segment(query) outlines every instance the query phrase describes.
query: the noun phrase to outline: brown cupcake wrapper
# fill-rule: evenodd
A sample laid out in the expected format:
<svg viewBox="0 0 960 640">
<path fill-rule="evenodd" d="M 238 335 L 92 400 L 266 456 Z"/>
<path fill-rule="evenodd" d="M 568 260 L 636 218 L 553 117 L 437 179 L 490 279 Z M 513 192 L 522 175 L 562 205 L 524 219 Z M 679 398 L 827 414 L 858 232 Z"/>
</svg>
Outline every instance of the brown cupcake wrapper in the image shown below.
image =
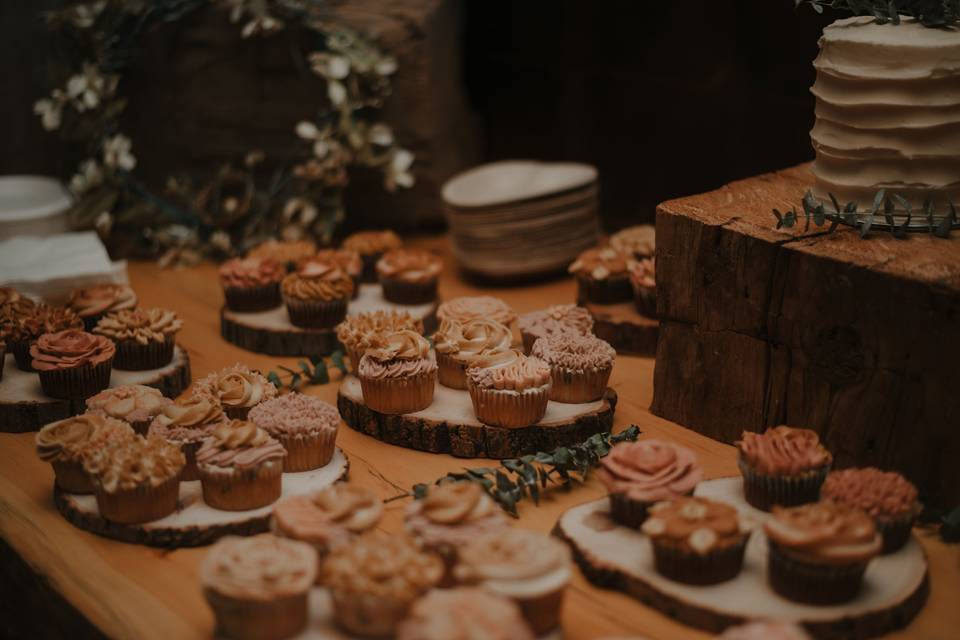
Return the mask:
<svg viewBox="0 0 960 640">
<path fill-rule="evenodd" d="M 307 436 L 295 436 L 276 434 L 271 434 L 283 445 L 287 452 L 287 456 L 284 460 L 283 471 L 289 473 L 310 471 L 328 465 L 334 453 L 337 429 L 325 429 L 316 434 Z"/>
<path fill-rule="evenodd" d="M 436 371 L 415 376 L 402 378 L 371 378 L 360 376 L 361 386 L 364 403 L 371 409 L 380 413 L 389 414 L 411 413 L 425 409 L 432 403 L 437 377 Z"/>
<path fill-rule="evenodd" d="M 687 584 L 698 585 L 710 585 L 727 581 L 737 576 L 742 568 L 748 536 L 744 535 L 738 543 L 715 549 L 703 555 L 655 539 L 651 541 L 653 550 L 655 567 L 658 573 L 673 580 Z"/>
<path fill-rule="evenodd" d="M 397 278 L 380 278 L 384 298 L 388 301 L 398 304 L 426 304 L 435 300 L 437 296 L 438 279 L 434 279 L 422 282 L 412 282 Z"/>
<path fill-rule="evenodd" d="M 888 554 L 895 553 L 904 547 L 910 538 L 913 526 L 916 519 L 916 513 L 912 512 L 899 517 L 886 519 L 875 518 L 878 531 L 882 534 L 883 541 L 882 554 Z"/>
<path fill-rule="evenodd" d="M 633 300 L 633 290 L 628 276 L 625 274 L 614 276 L 601 280 L 578 274 L 576 278 L 577 284 L 577 303 L 582 305 L 586 303 L 603 304 L 614 304 Z"/>
<path fill-rule="evenodd" d="M 216 630 L 215 636 L 240 640 L 278 640 L 295 636 L 306 628 L 308 621 L 308 592 L 294 595 L 272 598 L 268 600 L 235 598 L 208 588 L 203 592 L 214 613 Z"/>
<path fill-rule="evenodd" d="M 270 505 L 281 496 L 283 464 L 282 460 L 277 459 L 265 462 L 251 469 L 235 469 L 229 472 L 207 470 L 202 464 L 198 464 L 204 502 L 212 508 L 229 511 L 245 511 Z"/>
<path fill-rule="evenodd" d="M 560 617 L 566 584 L 564 587 L 533 598 L 514 598 L 514 602 L 519 606 L 521 613 L 536 637 L 540 637 L 558 628 L 560 624 Z"/>
<path fill-rule="evenodd" d="M 787 599 L 802 603 L 823 605 L 840 604 L 854 599 L 860 591 L 863 577 L 869 562 L 856 562 L 844 565 L 828 564 L 820 564 L 804 561 L 792 556 L 772 541 L 768 541 L 768 582 L 774 591 Z"/>
<path fill-rule="evenodd" d="M 168 365 L 173 360 L 175 344 L 174 336 L 170 335 L 162 342 L 150 341 L 147 345 L 142 345 L 135 341 L 127 340 L 115 342 L 116 352 L 112 368 L 128 371 L 144 371 L 158 369 Z"/>
<path fill-rule="evenodd" d="M 18 340 L 8 343 L 7 350 L 13 354 L 18 369 L 25 372 L 34 372 L 32 365 L 32 356 L 29 349 L 35 340 Z"/>
<path fill-rule="evenodd" d="M 338 589 L 330 589 L 333 601 L 334 619 L 337 626 L 349 633 L 363 637 L 394 637 L 398 624 L 405 618 L 414 600 L 396 599 L 365 593 L 351 593 Z"/>
<path fill-rule="evenodd" d="M 95 489 L 93 480 L 84 468 L 83 464 L 79 461 L 75 460 L 66 461 L 54 460 L 51 465 L 55 474 L 55 483 L 62 490 L 68 493 L 77 494 L 90 494 L 94 493 Z"/>
<path fill-rule="evenodd" d="M 158 520 L 176 511 L 179 493 L 179 476 L 175 476 L 156 486 L 147 485 L 125 490 L 120 490 L 115 493 L 108 493 L 99 485 L 94 488 L 100 515 L 107 520 L 124 524 L 136 524 Z"/>
<path fill-rule="evenodd" d="M 325 329 L 331 329 L 344 320 L 346 316 L 348 304 L 347 298 L 328 301 L 318 300 L 301 300 L 289 297 L 284 297 L 284 302 L 286 306 L 290 321 L 294 325 L 302 328 Z"/>
<path fill-rule="evenodd" d="M 544 416 L 549 396 L 549 386 L 521 392 L 479 388 L 468 379 L 468 389 L 477 419 L 488 425 L 506 428 L 522 428 L 537 424 Z"/>
<path fill-rule="evenodd" d="M 613 493 L 609 495 L 610 505 L 610 515 L 613 520 L 619 524 L 634 529 L 639 529 L 648 516 L 648 508 L 652 503 L 636 501 L 629 498 L 626 493 Z"/>
<path fill-rule="evenodd" d="M 109 387 L 113 357 L 106 361 L 97 365 L 84 365 L 67 369 L 59 369 L 47 371 L 38 371 L 40 382 L 44 395 L 59 399 L 86 399 Z"/>
<path fill-rule="evenodd" d="M 601 399 L 605 393 L 612 369 L 612 365 L 599 369 L 575 370 L 558 367 L 551 367 L 551 376 L 552 384 L 549 399 L 557 402 L 575 404 L 591 402 Z"/>
<path fill-rule="evenodd" d="M 438 368 L 438 379 L 441 385 L 454 389 L 467 390 L 466 370 L 469 365 L 448 355 L 437 352 L 436 357 Z"/>
<path fill-rule="evenodd" d="M 657 296 L 655 287 L 649 287 L 643 286 L 634 288 L 634 301 L 636 309 L 640 314 L 649 318 L 657 318 Z"/>
<path fill-rule="evenodd" d="M 784 476 L 767 475 L 754 470 L 743 457 L 738 455 L 738 465 L 744 480 L 744 495 L 748 503 L 758 509 L 769 511 L 775 505 L 790 507 L 819 501 L 820 488 L 830 470 L 830 464 L 794 475 Z"/>
<path fill-rule="evenodd" d="M 229 310 L 240 312 L 255 312 L 273 309 L 281 305 L 280 282 L 276 282 L 256 287 L 241 288 L 237 287 L 224 287 L 225 304 Z"/>
</svg>

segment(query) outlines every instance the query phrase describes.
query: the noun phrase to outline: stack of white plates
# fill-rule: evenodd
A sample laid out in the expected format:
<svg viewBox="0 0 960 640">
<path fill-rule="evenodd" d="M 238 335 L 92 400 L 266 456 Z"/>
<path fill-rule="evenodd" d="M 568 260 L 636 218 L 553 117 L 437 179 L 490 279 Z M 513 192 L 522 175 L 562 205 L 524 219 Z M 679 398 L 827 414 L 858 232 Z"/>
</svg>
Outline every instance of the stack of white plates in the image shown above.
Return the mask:
<svg viewBox="0 0 960 640">
<path fill-rule="evenodd" d="M 597 170 L 589 165 L 570 163 L 550 163 L 531 161 L 502 161 L 480 166 L 455 176 L 443 186 L 442 195 L 455 255 L 463 268 L 473 273 L 496 278 L 523 277 L 556 272 L 566 268 L 583 250 L 596 245 L 600 232 L 597 208 L 598 193 Z"/>
</svg>

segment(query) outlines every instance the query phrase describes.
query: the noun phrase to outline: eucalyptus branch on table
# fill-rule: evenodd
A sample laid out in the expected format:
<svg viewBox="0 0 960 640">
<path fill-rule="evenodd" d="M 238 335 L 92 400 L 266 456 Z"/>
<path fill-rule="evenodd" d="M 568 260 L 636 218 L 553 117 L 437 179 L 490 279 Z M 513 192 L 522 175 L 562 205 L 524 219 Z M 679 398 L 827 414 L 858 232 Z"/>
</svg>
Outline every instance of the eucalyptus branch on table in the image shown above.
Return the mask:
<svg viewBox="0 0 960 640">
<path fill-rule="evenodd" d="M 847 12 L 857 15 L 873 16 L 879 24 L 891 23 L 899 25 L 901 16 L 913 17 L 926 27 L 944 27 L 952 25 L 960 21 L 960 0 L 795 0 L 796 7 L 807 3 L 818 13 L 823 13 L 824 8 Z"/>
<path fill-rule="evenodd" d="M 298 360 L 296 369 L 281 365 L 276 366 L 281 372 L 271 370 L 266 377 L 277 389 L 282 390 L 296 391 L 306 385 L 322 385 L 334 380 L 342 379 L 347 373 L 347 368 L 344 361 L 344 355 L 342 351 L 336 350 L 329 356 L 330 364 L 322 356 L 312 356 L 307 360 Z"/>
<path fill-rule="evenodd" d="M 960 543 L 960 505 L 951 510 L 941 509 L 925 509 L 921 514 L 918 520 L 920 524 L 936 528 L 942 541 L 950 544 Z"/>
<path fill-rule="evenodd" d="M 518 517 L 517 503 L 528 497 L 537 505 L 543 492 L 553 485 L 569 490 L 576 483 L 583 483 L 590 473 L 609 452 L 612 446 L 620 442 L 635 441 L 641 432 L 635 423 L 618 434 L 598 433 L 575 445 L 558 447 L 549 452 L 542 452 L 513 459 L 501 460 L 499 468 L 487 467 L 465 468 L 463 472 L 452 472 L 432 483 L 438 485 L 450 482 L 475 482 L 511 516 Z M 389 498 L 386 502 L 409 497 L 422 500 L 428 493 L 430 484 L 417 484 L 408 492 Z"/>
</svg>

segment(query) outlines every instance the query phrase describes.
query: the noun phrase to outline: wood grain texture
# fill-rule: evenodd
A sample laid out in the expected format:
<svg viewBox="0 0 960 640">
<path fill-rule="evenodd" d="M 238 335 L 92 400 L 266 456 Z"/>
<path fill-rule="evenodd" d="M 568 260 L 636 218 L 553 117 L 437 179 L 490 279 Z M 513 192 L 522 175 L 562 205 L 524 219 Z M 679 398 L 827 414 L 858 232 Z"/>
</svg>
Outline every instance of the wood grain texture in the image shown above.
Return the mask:
<svg viewBox="0 0 960 640">
<path fill-rule="evenodd" d="M 59 515 L 52 502 L 53 473 L 34 453 L 32 434 L 0 434 L 0 535 L 52 587 L 104 633 L 113 638 L 208 639 L 213 633 L 213 618 L 201 595 L 197 569 L 206 552 L 203 548 L 167 552 L 108 540 L 76 529 Z M 222 302 L 213 265 L 181 270 L 160 271 L 153 264 L 131 263 L 131 281 L 144 305 L 171 305 L 186 323 L 178 341 L 189 351 L 196 378 L 239 361 L 262 370 L 275 369 L 278 363 L 295 366 L 295 360 L 252 354 L 220 340 L 218 310 Z M 711 636 L 678 623 L 622 594 L 597 589 L 578 574 L 568 590 L 562 618 L 566 640 L 585 640 L 607 635 L 640 635 L 659 640 L 686 638 L 705 640 Z M 648 410 L 652 395 L 653 361 L 647 358 L 619 357 L 609 384 L 619 395 L 614 432 L 636 422 L 646 437 L 665 438 L 691 448 L 698 454 L 708 479 L 737 473 L 733 448 L 650 414 Z M 336 442 L 351 458 L 351 481 L 370 488 L 385 498 L 469 465 L 489 465 L 489 461 L 471 462 L 445 455 L 398 448 L 343 427 Z M 960 548 L 940 543 L 933 534 L 918 532 L 930 560 L 931 596 L 923 611 L 905 631 L 889 637 L 949 640 L 960 626 Z M 494 294 L 501 297 L 521 313 L 574 299 L 574 283 L 567 279 L 535 286 L 494 290 L 468 286 L 458 278 L 443 237 L 416 241 L 416 245 L 441 251 L 447 267 L 439 292 L 446 299 L 462 295 Z M 562 512 L 571 506 L 604 496 L 605 490 L 594 477 L 572 492 L 550 491 L 538 507 L 521 504 L 519 526 L 548 534 Z M 405 500 L 388 503 L 382 530 L 400 531 Z M 309 393 L 330 402 L 336 402 L 337 384 L 309 388 Z"/>
</svg>

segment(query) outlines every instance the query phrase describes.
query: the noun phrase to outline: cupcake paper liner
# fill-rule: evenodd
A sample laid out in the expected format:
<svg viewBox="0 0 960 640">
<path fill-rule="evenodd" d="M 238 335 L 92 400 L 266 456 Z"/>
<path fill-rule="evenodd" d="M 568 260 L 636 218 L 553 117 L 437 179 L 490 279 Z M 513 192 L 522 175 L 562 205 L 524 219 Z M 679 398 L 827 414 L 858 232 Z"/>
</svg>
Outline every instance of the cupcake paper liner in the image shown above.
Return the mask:
<svg viewBox="0 0 960 640">
<path fill-rule="evenodd" d="M 342 629 L 351 634 L 363 637 L 393 637 L 400 622 L 405 618 L 413 600 L 401 599 L 368 593 L 352 593 L 339 589 L 331 589 L 335 623 Z"/>
<path fill-rule="evenodd" d="M 19 340 L 8 343 L 7 350 L 13 353 L 17 367 L 22 371 L 27 372 L 34 372 L 32 365 L 32 357 L 30 353 L 30 347 L 34 341 L 32 340 Z"/>
<path fill-rule="evenodd" d="M 386 414 L 399 414 L 415 412 L 427 408 L 432 403 L 437 375 L 436 371 L 426 374 L 402 378 L 368 378 L 360 375 L 361 386 L 364 403 L 372 410 Z"/>
<path fill-rule="evenodd" d="M 113 357 L 108 360 L 95 366 L 88 364 L 67 369 L 58 369 L 38 372 L 41 385 L 44 395 L 54 398 L 63 399 L 86 399 L 109 387 Z"/>
<path fill-rule="evenodd" d="M 609 495 L 610 503 L 610 515 L 613 520 L 621 525 L 635 529 L 639 529 L 648 516 L 648 508 L 652 503 L 637 501 L 628 497 L 626 493 L 614 493 Z"/>
<path fill-rule="evenodd" d="M 576 370 L 558 367 L 551 367 L 551 376 L 552 382 L 549 399 L 558 402 L 576 404 L 591 402 L 601 399 L 605 393 L 612 369 L 612 365 L 598 369 Z"/>
<path fill-rule="evenodd" d="M 281 305 L 280 282 L 275 282 L 263 286 L 242 288 L 236 287 L 224 287 L 225 302 L 228 309 L 239 312 L 254 312 L 270 310 Z"/>
<path fill-rule="evenodd" d="M 634 301 L 636 309 L 640 314 L 649 318 L 657 318 L 657 299 L 655 287 L 639 287 L 634 290 Z"/>
<path fill-rule="evenodd" d="M 270 460 L 250 469 L 223 470 L 218 468 L 210 469 L 201 464 L 199 470 L 204 502 L 212 508 L 229 511 L 242 511 L 268 506 L 281 496 L 283 464 L 280 460 Z"/>
<path fill-rule="evenodd" d="M 348 304 L 348 298 L 327 301 L 321 300 L 301 300 L 289 297 L 284 297 L 284 302 L 286 306 L 291 323 L 297 327 L 319 329 L 331 329 L 344 320 L 346 316 Z"/>
<path fill-rule="evenodd" d="M 325 429 L 314 435 L 298 435 L 294 436 L 273 434 L 288 452 L 284 460 L 283 471 L 287 473 L 308 471 L 320 468 L 328 464 L 333 456 L 336 437 L 336 429 Z"/>
<path fill-rule="evenodd" d="M 651 541 L 653 549 L 655 567 L 658 573 L 673 580 L 687 584 L 698 585 L 709 585 L 724 582 L 737 576 L 741 570 L 748 536 L 744 535 L 738 543 L 715 549 L 704 555 L 655 539 Z"/>
<path fill-rule="evenodd" d="M 308 621 L 308 593 L 277 597 L 267 600 L 237 598 L 222 594 L 212 589 L 205 589 L 204 594 L 214 613 L 216 624 L 216 637 L 234 638 L 239 640 L 268 639 L 278 640 L 295 636 L 306 628 Z"/>
<path fill-rule="evenodd" d="M 99 485 L 95 487 L 95 491 L 98 508 L 102 517 L 111 521 L 124 524 L 137 524 L 157 520 L 174 512 L 177 507 L 179 492 L 179 477 L 175 476 L 156 486 L 148 484 L 131 489 L 121 489 L 114 493 L 108 493 Z"/>
<path fill-rule="evenodd" d="M 58 487 L 66 492 L 74 494 L 90 494 L 94 493 L 94 484 L 92 479 L 89 474 L 85 471 L 83 464 L 79 461 L 74 460 L 68 461 L 55 460 L 51 464 L 55 474 L 55 482 Z"/>
<path fill-rule="evenodd" d="M 855 598 L 861 589 L 863 575 L 867 567 L 868 562 L 857 562 L 845 565 L 829 564 L 819 564 L 802 560 L 792 556 L 773 542 L 769 540 L 768 565 L 768 581 L 773 590 L 783 597 L 800 603 L 827 605 L 847 602 Z"/>
<path fill-rule="evenodd" d="M 633 296 L 633 292 L 629 277 L 625 274 L 614 276 L 601 280 L 597 280 L 587 276 L 577 275 L 577 303 L 614 304 L 631 300 Z"/>
<path fill-rule="evenodd" d="M 380 282 L 382 286 L 383 296 L 387 301 L 399 304 L 426 304 L 433 301 L 437 298 L 437 278 L 423 282 L 413 282 L 398 278 L 381 278 Z"/>
<path fill-rule="evenodd" d="M 438 379 L 441 385 L 454 389 L 467 390 L 466 370 L 469 365 L 446 354 L 436 353 L 436 357 L 438 366 Z"/>
<path fill-rule="evenodd" d="M 144 345 L 132 340 L 115 341 L 116 353 L 113 364 L 114 369 L 129 371 L 142 371 L 158 369 L 170 364 L 173 358 L 175 342 L 173 335 L 166 337 L 163 342 L 151 341 Z"/>
<path fill-rule="evenodd" d="M 818 501 L 821 486 L 830 470 L 829 464 L 794 475 L 785 476 L 767 475 L 754 470 L 741 454 L 738 458 L 738 464 L 744 480 L 744 495 L 749 504 L 761 510 L 768 511 L 775 505 L 787 507 L 800 505 Z"/>
<path fill-rule="evenodd" d="M 468 380 L 468 389 L 477 419 L 488 425 L 506 428 L 520 428 L 530 426 L 540 422 L 545 414 L 550 388 L 550 384 L 541 387 L 520 392 L 509 390 L 481 389 Z"/>
<path fill-rule="evenodd" d="M 520 607 L 521 613 L 536 636 L 542 636 L 558 628 L 560 624 L 560 616 L 566 584 L 561 588 L 533 598 L 513 598 L 514 602 Z"/>
<path fill-rule="evenodd" d="M 875 518 L 876 525 L 882 536 L 883 541 L 882 554 L 888 554 L 895 553 L 904 547 L 911 535 L 913 526 L 916 519 L 916 513 L 912 512 L 899 517 L 887 519 Z"/>
</svg>

